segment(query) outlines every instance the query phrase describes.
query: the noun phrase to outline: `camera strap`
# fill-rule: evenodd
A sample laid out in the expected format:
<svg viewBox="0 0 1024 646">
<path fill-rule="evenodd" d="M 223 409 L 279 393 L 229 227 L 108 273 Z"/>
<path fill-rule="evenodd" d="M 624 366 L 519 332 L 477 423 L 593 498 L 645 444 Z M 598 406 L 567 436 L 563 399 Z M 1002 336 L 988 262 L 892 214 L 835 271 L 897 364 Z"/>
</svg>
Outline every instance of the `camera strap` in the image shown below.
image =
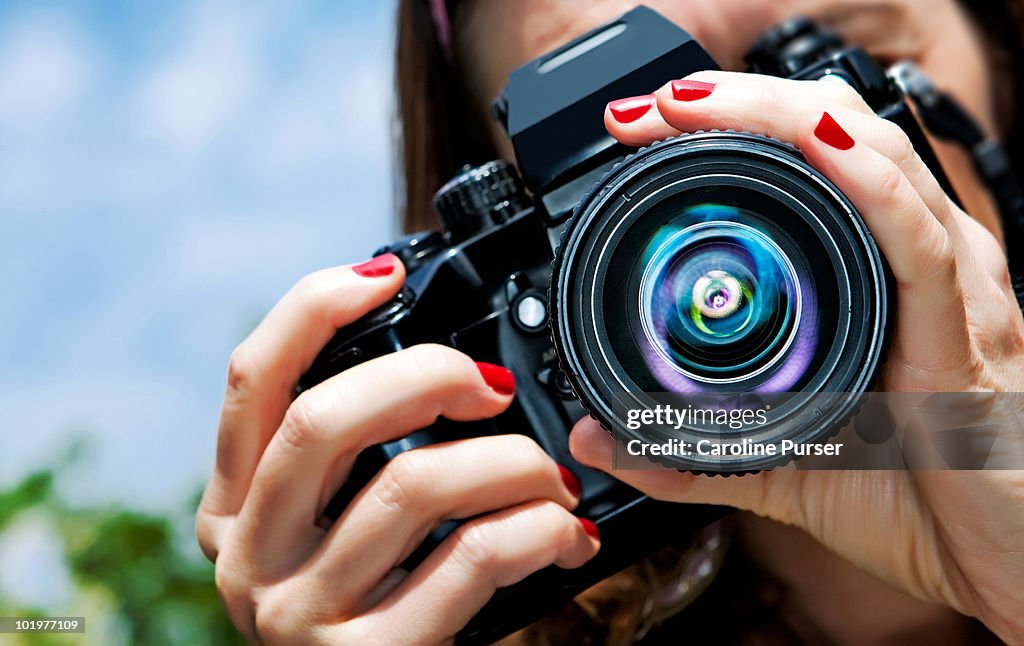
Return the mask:
<svg viewBox="0 0 1024 646">
<path fill-rule="evenodd" d="M 925 74 L 912 62 L 903 62 L 891 67 L 889 74 L 911 100 L 926 128 L 937 138 L 959 144 L 970 156 L 977 173 L 991 193 L 1001 214 L 1011 279 L 1015 296 L 1020 307 L 1024 311 L 1024 193 L 1009 156 L 1001 144 L 993 138 L 986 137 L 980 126 L 952 96 L 939 90 Z"/>
</svg>

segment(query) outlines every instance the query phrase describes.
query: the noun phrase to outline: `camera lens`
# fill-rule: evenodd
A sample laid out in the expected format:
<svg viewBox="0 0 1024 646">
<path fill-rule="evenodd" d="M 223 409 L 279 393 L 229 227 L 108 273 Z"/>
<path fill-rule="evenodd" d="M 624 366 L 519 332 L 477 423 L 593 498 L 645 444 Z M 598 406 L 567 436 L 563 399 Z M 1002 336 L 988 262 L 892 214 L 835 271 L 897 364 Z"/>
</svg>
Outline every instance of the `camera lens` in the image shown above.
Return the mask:
<svg viewBox="0 0 1024 646">
<path fill-rule="evenodd" d="M 682 136 L 641 151 L 616 168 L 584 199 L 564 232 L 552 275 L 552 320 L 556 347 L 570 381 L 586 409 L 622 439 L 634 438 L 653 443 L 673 439 L 691 443 L 732 433 L 759 443 L 823 441 L 854 412 L 859 396 L 875 381 L 888 339 L 889 281 L 884 263 L 860 216 L 844 196 L 790 146 L 756 135 L 717 132 Z M 738 402 L 753 395 L 776 406 L 768 422 L 756 427 L 718 428 L 689 424 L 628 430 L 627 411 L 687 400 Z M 778 459 L 742 456 L 727 460 L 677 456 L 668 461 L 675 467 L 701 471 L 740 471 L 774 467 Z"/>
<path fill-rule="evenodd" d="M 669 228 L 655 236 L 641 257 L 639 302 L 640 324 L 633 329 L 643 332 L 639 344 L 650 349 L 644 359 L 656 375 L 664 364 L 699 388 L 699 384 L 734 384 L 767 370 L 783 359 L 799 334 L 803 298 L 793 260 L 767 234 L 742 221 L 755 222 L 755 217 L 718 205 L 705 205 L 682 214 L 681 222 L 698 222 L 675 231 Z M 814 331 L 803 329 L 804 339 Z M 664 384 L 671 388 L 679 380 Z"/>
</svg>

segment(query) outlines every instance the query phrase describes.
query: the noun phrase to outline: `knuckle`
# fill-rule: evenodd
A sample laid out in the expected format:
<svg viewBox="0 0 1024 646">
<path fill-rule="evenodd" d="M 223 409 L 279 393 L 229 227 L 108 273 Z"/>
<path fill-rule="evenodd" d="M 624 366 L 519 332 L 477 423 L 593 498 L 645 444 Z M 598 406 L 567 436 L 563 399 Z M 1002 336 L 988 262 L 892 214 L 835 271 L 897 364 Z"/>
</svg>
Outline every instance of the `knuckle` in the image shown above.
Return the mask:
<svg viewBox="0 0 1024 646">
<path fill-rule="evenodd" d="M 954 288 L 959 288 L 957 261 L 954 246 L 946 230 L 936 223 L 925 218 L 921 218 L 917 239 L 921 240 L 920 254 L 921 274 L 928 277 L 929 282 L 942 285 L 947 289 Z"/>
<path fill-rule="evenodd" d="M 557 528 L 555 538 L 555 547 L 562 546 L 569 546 L 573 545 L 577 542 L 580 530 L 580 525 L 576 517 L 560 506 L 550 501 L 543 501 L 540 511 L 551 518 L 552 525 Z"/>
<path fill-rule="evenodd" d="M 304 276 L 294 287 L 294 293 L 298 296 L 297 301 L 305 312 L 307 316 L 319 318 L 330 318 L 333 309 L 337 309 L 337 305 L 345 302 L 345 298 L 332 298 L 332 292 L 338 288 L 330 270 L 321 270 Z"/>
<path fill-rule="evenodd" d="M 575 518 L 575 517 L 555 502 L 548 500 L 538 500 L 530 508 L 530 513 L 537 515 L 542 518 L 545 522 L 557 525 L 566 524 L 566 522 Z M 571 524 L 566 526 L 574 529 Z"/>
<path fill-rule="evenodd" d="M 520 456 L 531 462 L 547 462 L 550 458 L 533 438 L 525 435 L 517 434 L 511 434 L 504 437 L 506 445 L 504 449 L 512 454 Z"/>
<path fill-rule="evenodd" d="M 325 433 L 321 421 L 324 415 L 324 406 L 319 397 L 315 396 L 314 391 L 307 391 L 294 400 L 287 410 L 278 435 L 283 443 L 295 449 L 303 449 L 316 444 Z"/>
<path fill-rule="evenodd" d="M 424 344 L 415 346 L 404 351 L 413 368 L 420 374 L 436 379 L 438 375 L 445 375 L 450 378 L 463 379 L 470 375 L 472 361 L 464 354 L 452 348 L 438 344 Z"/>
<path fill-rule="evenodd" d="M 818 84 L 825 88 L 830 101 L 852 108 L 859 110 L 863 110 L 868 108 L 867 104 L 862 95 L 847 83 L 838 80 L 834 81 L 829 80 Z"/>
<path fill-rule="evenodd" d="M 227 540 L 214 566 L 214 583 L 226 612 L 234 625 L 248 640 L 254 640 L 255 630 L 256 586 L 251 576 L 251 569 L 245 557 L 239 556 L 241 552 L 237 543 Z"/>
<path fill-rule="evenodd" d="M 258 602 L 255 607 L 253 623 L 256 634 L 264 642 L 269 644 L 288 643 L 300 632 L 298 624 L 300 620 L 295 601 L 296 595 L 280 588 L 268 588 L 261 591 Z"/>
<path fill-rule="evenodd" d="M 216 563 L 218 555 L 218 550 L 216 544 L 215 520 L 207 513 L 201 511 L 197 514 L 196 521 L 196 537 L 202 552 L 207 559 L 212 563 Z"/>
<path fill-rule="evenodd" d="M 397 511 L 407 511 L 415 507 L 429 492 L 428 461 L 417 459 L 416 451 L 399 454 L 389 462 L 381 472 L 374 490 L 375 497 L 385 508 Z"/>
<path fill-rule="evenodd" d="M 412 643 L 416 641 L 411 636 L 404 634 L 405 626 L 390 625 L 385 628 L 372 618 L 366 615 L 361 615 L 337 625 L 333 628 L 330 640 L 324 640 L 324 643 L 343 644 L 357 644 L 361 646 L 373 646 L 398 643 Z"/>
<path fill-rule="evenodd" d="M 215 586 L 223 600 L 226 607 L 230 612 L 240 607 L 248 607 L 250 603 L 250 582 L 242 573 L 243 569 L 232 563 L 233 559 L 227 558 L 222 554 L 214 568 L 214 578 Z"/>
<path fill-rule="evenodd" d="M 236 397 L 249 390 L 249 386 L 255 378 L 256 368 L 256 363 L 248 341 L 244 341 L 232 351 L 228 362 L 227 375 L 228 397 Z"/>
<path fill-rule="evenodd" d="M 989 272 L 993 277 L 999 291 L 1006 294 L 1010 297 L 1011 302 L 1015 302 L 1014 285 L 1007 264 L 1003 258 L 993 253 L 988 256 L 989 260 Z"/>
<path fill-rule="evenodd" d="M 954 284 L 957 280 L 957 263 L 956 256 L 953 244 L 949 236 L 939 227 L 933 227 L 937 230 L 935 234 L 938 239 L 936 243 L 936 250 L 934 254 L 933 267 L 934 271 L 939 279 L 949 284 Z"/>
<path fill-rule="evenodd" d="M 903 173 L 893 161 L 884 162 L 884 166 L 878 177 L 878 192 L 894 205 L 902 203 L 907 197 L 903 190 L 906 179 Z"/>
<path fill-rule="evenodd" d="M 538 526 L 546 527 L 549 533 L 543 547 L 543 560 L 547 562 L 555 562 L 560 559 L 571 556 L 580 546 L 581 526 L 577 517 L 555 502 L 548 500 L 542 500 L 528 507 L 527 511 Z"/>
<path fill-rule="evenodd" d="M 907 169 L 913 167 L 917 158 L 917 153 L 909 137 L 905 131 L 897 125 L 884 119 L 879 118 L 883 132 L 883 136 L 888 143 L 890 150 L 890 156 L 899 168 Z"/>
<path fill-rule="evenodd" d="M 293 292 L 298 295 L 304 300 L 316 300 L 317 297 L 327 291 L 330 284 L 331 270 L 323 269 L 305 275 L 297 282 L 293 288 Z"/>
<path fill-rule="evenodd" d="M 232 592 L 238 588 L 237 584 L 237 580 L 234 574 L 225 565 L 225 559 L 220 559 L 220 563 L 215 564 L 214 573 L 214 578 L 215 586 L 222 596 L 229 596 L 228 592 Z"/>
<path fill-rule="evenodd" d="M 758 109 L 769 113 L 778 111 L 778 109 L 786 104 L 786 96 L 777 80 L 773 79 L 766 82 L 756 84 L 753 89 L 753 97 L 752 105 L 757 107 Z"/>
<path fill-rule="evenodd" d="M 370 289 L 369 285 L 354 283 L 346 279 L 346 274 L 339 271 L 338 266 L 311 273 L 301 279 L 292 290 L 305 316 L 327 321 L 334 327 L 341 327 L 343 318 L 352 311 L 354 304 L 362 301 L 359 295 Z"/>
<path fill-rule="evenodd" d="M 327 322 L 332 328 L 340 328 L 350 323 L 355 318 L 354 314 L 364 314 L 370 310 L 373 304 L 372 294 L 387 284 L 370 281 L 352 281 L 347 267 L 334 267 L 315 272 L 303 278 L 295 288 L 300 306 L 307 317 Z"/>
<path fill-rule="evenodd" d="M 520 458 L 522 463 L 528 467 L 531 473 L 538 475 L 544 474 L 553 467 L 554 460 L 530 437 L 523 435 L 509 435 L 506 440 L 506 446 L 502 448 L 506 453 Z"/>
<path fill-rule="evenodd" d="M 462 565 L 470 576 L 492 580 L 500 565 L 500 558 L 494 534 L 489 530 L 488 526 L 478 522 L 471 521 L 457 528 L 455 541 L 454 556 Z"/>
<path fill-rule="evenodd" d="M 254 626 L 256 634 L 264 641 L 268 643 L 279 643 L 285 636 L 284 624 L 286 620 L 284 608 L 276 600 L 275 594 L 265 594 L 255 609 Z"/>
</svg>

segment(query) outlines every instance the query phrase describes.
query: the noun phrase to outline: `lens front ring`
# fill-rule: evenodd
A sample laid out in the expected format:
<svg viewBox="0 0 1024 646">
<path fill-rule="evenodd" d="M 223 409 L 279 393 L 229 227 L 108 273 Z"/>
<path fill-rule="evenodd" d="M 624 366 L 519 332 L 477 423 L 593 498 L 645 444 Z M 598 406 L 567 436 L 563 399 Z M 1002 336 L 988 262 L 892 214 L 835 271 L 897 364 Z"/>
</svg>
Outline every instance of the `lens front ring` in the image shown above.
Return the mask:
<svg viewBox="0 0 1024 646">
<path fill-rule="evenodd" d="M 761 438 L 785 438 L 800 442 L 822 441 L 856 408 L 851 397 L 827 397 L 827 393 L 863 393 L 876 380 L 892 330 L 888 314 L 893 287 L 883 260 L 860 217 L 846 198 L 790 146 L 755 135 L 735 133 L 697 133 L 658 144 L 635 155 L 615 169 L 581 203 L 563 235 L 552 273 L 551 302 L 554 341 L 568 378 L 588 411 L 621 439 L 638 436 L 624 427 L 623 408 L 650 405 L 655 390 L 672 391 L 654 379 L 632 334 L 626 301 L 635 303 L 633 311 L 642 311 L 639 286 L 648 267 L 637 260 L 658 229 L 700 200 L 685 196 L 657 201 L 657 191 L 689 179 L 702 190 L 743 213 L 760 213 L 765 235 L 789 257 L 806 252 L 810 277 L 800 276 L 801 289 L 810 289 L 810 300 L 800 293 L 801 322 L 809 313 L 818 317 L 811 326 L 820 334 L 812 365 L 793 387 L 789 403 L 761 433 Z M 698 459 L 666 461 L 677 468 L 706 472 L 757 470 L 777 465 L 775 460 L 748 459 L 710 463 Z M 715 379 L 671 371 L 714 392 L 752 392 L 757 379 Z M 698 438 L 704 430 L 683 427 L 640 437 L 647 442 L 672 437 Z M 793 353 L 793 343 L 789 343 L 786 353 L 753 377 L 776 374 Z M 639 337 L 658 340 L 649 318 L 638 316 Z M 727 281 L 716 284 L 719 307 L 727 306 L 732 287 Z M 722 277 L 711 268 L 684 284 L 692 290 L 700 279 Z M 736 188 L 725 190 L 718 178 L 734 176 Z M 797 202 L 787 205 L 770 196 L 789 195 Z M 632 271 L 620 259 L 628 257 L 643 269 Z M 802 273 L 803 264 L 782 273 Z M 803 221 L 800 209 L 814 215 Z M 701 392 L 685 391 L 687 398 Z M 673 295 L 686 293 L 681 286 Z"/>
</svg>

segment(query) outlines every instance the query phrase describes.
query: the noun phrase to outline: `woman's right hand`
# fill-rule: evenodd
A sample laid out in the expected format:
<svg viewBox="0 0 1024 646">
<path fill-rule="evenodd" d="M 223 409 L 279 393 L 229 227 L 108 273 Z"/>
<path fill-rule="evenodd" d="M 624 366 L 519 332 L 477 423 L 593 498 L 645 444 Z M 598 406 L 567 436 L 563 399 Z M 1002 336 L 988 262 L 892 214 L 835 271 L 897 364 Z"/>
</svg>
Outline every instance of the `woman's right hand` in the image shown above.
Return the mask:
<svg viewBox="0 0 1024 646">
<path fill-rule="evenodd" d="M 511 373 L 499 367 L 475 363 L 465 355 L 445 346 L 417 346 L 358 365 L 293 398 L 293 386 L 334 333 L 392 297 L 405 279 L 400 261 L 389 254 L 357 266 L 338 267 L 310 275 L 291 290 L 232 355 L 219 429 L 216 466 L 197 513 L 197 534 L 204 553 L 216 566 L 216 584 L 233 623 L 250 640 L 268 643 L 435 643 L 449 641 L 501 586 L 507 586 L 548 565 L 577 568 L 596 554 L 599 544 L 593 524 L 571 515 L 580 495 L 576 479 L 524 435 L 494 436 L 439 444 L 406 452 L 392 460 L 355 498 L 329 530 L 320 526 L 322 510 L 347 476 L 361 448 L 400 437 L 434 422 L 440 415 L 459 422 L 496 416 L 511 403 L 514 387 Z M 443 520 L 469 518 L 411 573 L 397 568 L 432 529 Z"/>
</svg>

